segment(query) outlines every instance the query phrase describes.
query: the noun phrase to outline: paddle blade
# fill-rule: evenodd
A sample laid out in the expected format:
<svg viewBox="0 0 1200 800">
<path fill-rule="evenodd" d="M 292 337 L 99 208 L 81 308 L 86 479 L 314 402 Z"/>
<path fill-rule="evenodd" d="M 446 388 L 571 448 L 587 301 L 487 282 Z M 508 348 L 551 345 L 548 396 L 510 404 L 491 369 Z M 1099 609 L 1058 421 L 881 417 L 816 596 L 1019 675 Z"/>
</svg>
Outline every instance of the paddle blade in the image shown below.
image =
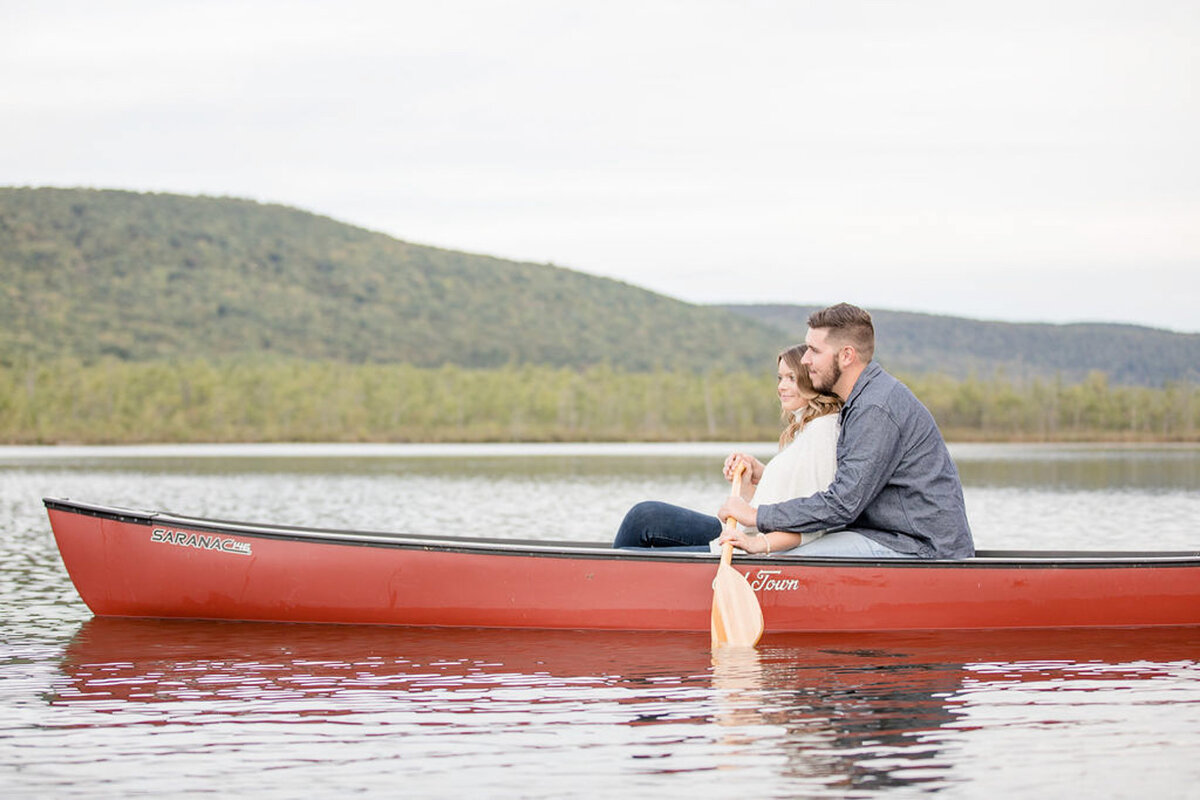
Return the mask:
<svg viewBox="0 0 1200 800">
<path fill-rule="evenodd" d="M 714 592 L 711 621 L 712 647 L 754 647 L 764 631 L 764 620 L 759 602 L 745 577 L 726 563 L 721 563 L 713 584 Z"/>
<path fill-rule="evenodd" d="M 731 566 L 733 548 L 731 542 L 722 545 L 722 554 L 716 577 L 713 583 L 714 594 L 711 616 L 712 648 L 731 647 L 755 647 L 764 629 L 764 620 L 759 602 L 745 577 Z M 740 495 L 745 463 L 740 463 L 736 468 L 730 496 Z M 724 529 L 729 530 L 738 523 L 732 516 L 725 520 Z"/>
</svg>

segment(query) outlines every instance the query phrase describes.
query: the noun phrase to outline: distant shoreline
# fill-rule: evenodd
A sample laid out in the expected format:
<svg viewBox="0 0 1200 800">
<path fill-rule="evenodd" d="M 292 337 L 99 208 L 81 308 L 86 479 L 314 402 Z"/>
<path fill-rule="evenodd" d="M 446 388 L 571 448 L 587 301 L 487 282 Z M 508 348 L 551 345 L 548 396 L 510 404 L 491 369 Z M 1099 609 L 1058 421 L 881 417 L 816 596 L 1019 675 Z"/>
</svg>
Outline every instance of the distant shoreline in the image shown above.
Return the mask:
<svg viewBox="0 0 1200 800">
<path fill-rule="evenodd" d="M 486 446 L 521 448 L 527 446 L 548 446 L 562 448 L 564 453 L 579 452 L 615 446 L 677 447 L 701 449 L 711 446 L 754 446 L 768 449 L 777 445 L 768 438 L 742 439 L 581 439 L 447 439 L 363 440 L 359 439 L 287 440 L 203 440 L 199 439 L 163 440 L 68 440 L 48 441 L 0 439 L 0 449 L 32 449 L 113 448 L 146 449 L 180 447 L 209 447 L 219 452 L 222 448 L 269 448 L 275 446 L 282 448 L 309 448 L 318 453 L 324 448 L 359 446 L 384 450 L 391 447 L 436 449 L 457 447 Z M 947 444 L 996 445 L 1164 446 L 1175 445 L 1185 446 L 1200 445 L 1200 435 L 1184 438 L 1082 435 L 1050 439 L 1027 436 L 1016 436 L 1005 438 L 985 437 L 975 432 L 952 431 L 943 433 Z"/>
</svg>

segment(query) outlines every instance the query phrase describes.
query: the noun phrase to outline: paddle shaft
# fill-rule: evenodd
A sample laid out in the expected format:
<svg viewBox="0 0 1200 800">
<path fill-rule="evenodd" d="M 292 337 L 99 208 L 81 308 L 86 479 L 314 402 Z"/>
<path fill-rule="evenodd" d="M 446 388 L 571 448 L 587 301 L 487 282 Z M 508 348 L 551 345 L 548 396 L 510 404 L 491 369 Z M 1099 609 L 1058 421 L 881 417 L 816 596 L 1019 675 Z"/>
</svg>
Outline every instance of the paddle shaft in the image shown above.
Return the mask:
<svg viewBox="0 0 1200 800">
<path fill-rule="evenodd" d="M 740 462 L 734 474 L 731 490 L 731 497 L 741 496 L 742 481 L 745 465 Z M 721 563 L 727 566 L 731 564 L 733 545 L 727 541 L 722 547 Z M 724 528 L 727 530 L 738 524 L 734 517 L 728 516 L 724 522 Z"/>
</svg>

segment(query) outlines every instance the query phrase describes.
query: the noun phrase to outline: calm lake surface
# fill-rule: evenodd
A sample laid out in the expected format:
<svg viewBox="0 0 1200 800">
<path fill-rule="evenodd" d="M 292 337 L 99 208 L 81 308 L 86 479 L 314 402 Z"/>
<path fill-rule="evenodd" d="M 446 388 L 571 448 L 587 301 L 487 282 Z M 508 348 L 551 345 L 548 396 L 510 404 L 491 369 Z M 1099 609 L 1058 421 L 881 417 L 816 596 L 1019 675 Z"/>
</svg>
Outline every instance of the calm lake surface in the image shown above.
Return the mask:
<svg viewBox="0 0 1200 800">
<path fill-rule="evenodd" d="M 608 541 L 629 505 L 649 497 L 714 512 L 727 490 L 718 467 L 733 447 L 769 457 L 771 445 L 685 445 L 427 446 L 227 446 L 0 449 L 0 790 L 4 797 L 229 796 L 306 797 L 375 792 L 407 797 L 851 797 L 932 794 L 954 797 L 1200 797 L 1200 629 L 765 636 L 756 653 L 712 658 L 707 635 L 414 629 L 95 619 L 78 598 L 57 555 L 40 498 L 49 496 L 234 519 L 318 526 Z M 1200 446 L 952 446 L 964 482 L 968 511 L 979 548 L 1200 550 Z"/>
</svg>

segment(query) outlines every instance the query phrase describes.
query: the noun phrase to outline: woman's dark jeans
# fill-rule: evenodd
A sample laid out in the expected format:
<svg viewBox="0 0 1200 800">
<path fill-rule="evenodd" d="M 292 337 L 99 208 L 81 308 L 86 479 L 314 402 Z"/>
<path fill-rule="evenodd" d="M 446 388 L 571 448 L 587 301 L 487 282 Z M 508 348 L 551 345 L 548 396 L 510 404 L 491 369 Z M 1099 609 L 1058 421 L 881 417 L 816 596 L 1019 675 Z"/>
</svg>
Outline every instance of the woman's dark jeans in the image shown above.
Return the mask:
<svg viewBox="0 0 1200 800">
<path fill-rule="evenodd" d="M 681 507 L 657 501 L 647 501 L 636 504 L 626 515 L 614 541 L 614 548 L 668 548 L 684 551 L 709 552 L 709 542 L 720 535 L 722 527 L 717 517 L 713 515 L 706 515 Z"/>
</svg>

